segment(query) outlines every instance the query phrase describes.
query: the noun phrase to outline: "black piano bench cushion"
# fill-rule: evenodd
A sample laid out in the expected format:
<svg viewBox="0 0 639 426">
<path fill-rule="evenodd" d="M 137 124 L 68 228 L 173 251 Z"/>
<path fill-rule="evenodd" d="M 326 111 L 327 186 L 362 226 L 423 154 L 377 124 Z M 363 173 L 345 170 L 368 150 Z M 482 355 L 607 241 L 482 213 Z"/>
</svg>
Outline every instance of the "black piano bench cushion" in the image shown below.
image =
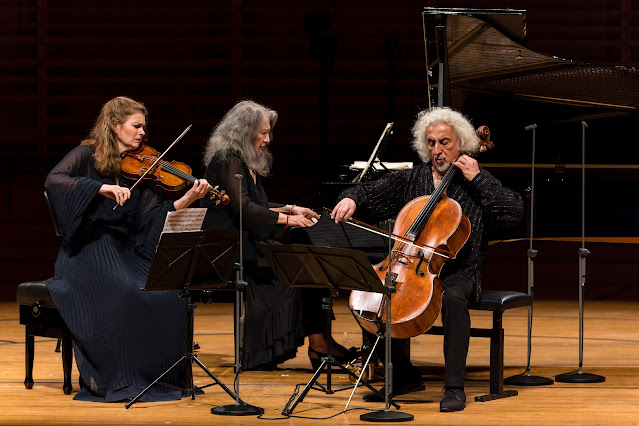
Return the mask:
<svg viewBox="0 0 639 426">
<path fill-rule="evenodd" d="M 32 305 L 35 303 L 40 303 L 44 307 L 57 309 L 51 298 L 51 296 L 45 282 L 41 281 L 36 281 L 32 282 L 27 282 L 23 283 L 18 286 L 16 295 L 18 303 L 21 305 Z"/>
<path fill-rule="evenodd" d="M 25 379 L 24 384 L 27 389 L 32 389 L 34 383 L 33 379 L 34 345 L 34 336 L 58 338 L 58 347 L 61 346 L 64 381 L 63 386 L 64 393 L 68 395 L 72 392 L 71 374 L 73 353 L 72 348 L 72 336 L 53 301 L 44 281 L 23 282 L 17 288 L 16 297 L 19 305 L 20 323 L 26 326 L 25 347 Z"/>
<path fill-rule="evenodd" d="M 483 290 L 481 295 L 480 304 L 473 309 L 481 310 L 502 312 L 509 309 L 526 306 L 530 306 L 532 303 L 532 298 L 526 293 L 510 291 Z"/>
</svg>

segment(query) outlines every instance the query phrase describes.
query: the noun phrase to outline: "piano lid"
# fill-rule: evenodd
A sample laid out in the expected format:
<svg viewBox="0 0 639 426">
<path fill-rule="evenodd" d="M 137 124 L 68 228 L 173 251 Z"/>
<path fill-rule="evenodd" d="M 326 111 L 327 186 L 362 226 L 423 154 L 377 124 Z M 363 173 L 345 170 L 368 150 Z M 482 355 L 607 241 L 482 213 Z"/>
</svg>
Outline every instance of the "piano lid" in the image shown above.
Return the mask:
<svg viewBox="0 0 639 426">
<path fill-rule="evenodd" d="M 448 105 L 459 109 L 461 101 L 455 91 L 471 92 L 514 97 L 528 100 L 596 108 L 624 113 L 636 112 L 639 107 L 639 73 L 636 69 L 617 66 L 596 65 L 568 60 L 536 52 L 526 48 L 526 19 L 524 10 L 502 9 L 432 8 L 424 8 L 423 18 L 430 101 L 431 105 Z M 441 84 L 446 88 L 442 94 L 438 91 Z M 438 37 L 443 41 L 439 44 Z M 445 50 L 443 43 L 445 37 Z"/>
</svg>

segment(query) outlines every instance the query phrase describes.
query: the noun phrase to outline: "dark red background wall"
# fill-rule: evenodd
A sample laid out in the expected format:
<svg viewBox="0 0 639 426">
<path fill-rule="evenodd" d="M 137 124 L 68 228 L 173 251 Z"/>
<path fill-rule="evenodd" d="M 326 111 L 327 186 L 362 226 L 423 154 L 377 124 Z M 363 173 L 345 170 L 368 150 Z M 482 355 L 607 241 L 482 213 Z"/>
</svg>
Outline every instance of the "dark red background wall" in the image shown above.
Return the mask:
<svg viewBox="0 0 639 426">
<path fill-rule="evenodd" d="M 18 283 L 51 277 L 58 246 L 41 192 L 46 173 L 88 133 L 102 103 L 115 96 L 126 95 L 144 102 L 149 107 L 149 144 L 162 151 L 189 123 L 194 127 L 169 156 L 192 165 L 195 175 L 202 173 L 201 154 L 207 136 L 222 114 L 240 98 L 250 98 L 271 106 L 280 113 L 272 147 L 276 161 L 267 189 L 271 199 L 320 206 L 316 195 L 320 181 L 335 179 L 343 171 L 339 166 L 367 158 L 387 122 L 395 121 L 395 133 L 382 159 L 417 161 L 408 145 L 410 126 L 418 110 L 427 107 L 424 51 L 421 12 L 424 6 L 514 8 L 527 9 L 528 48 L 558 56 L 587 62 L 629 66 L 639 65 L 639 7 L 628 0 L 512 1 L 457 1 L 359 0 L 344 2 L 316 0 L 312 2 L 215 0 L 92 1 L 0 0 L 0 283 L 0 300 L 12 300 Z M 589 268 L 594 297 L 637 297 L 638 266 L 635 245 L 617 245 L 593 251 Z M 539 297 L 577 297 L 577 244 L 545 244 L 538 261 Z M 494 246 L 486 274 L 493 286 L 526 290 L 526 243 L 516 246 Z M 493 132 L 494 137 L 514 143 L 528 136 L 523 133 L 505 135 Z M 617 250 L 625 255 L 612 259 L 610 254 Z M 525 226 L 521 226 L 516 236 L 525 237 Z M 478 111 L 463 111 L 471 117 Z M 495 117 L 494 125 L 506 117 Z"/>
</svg>

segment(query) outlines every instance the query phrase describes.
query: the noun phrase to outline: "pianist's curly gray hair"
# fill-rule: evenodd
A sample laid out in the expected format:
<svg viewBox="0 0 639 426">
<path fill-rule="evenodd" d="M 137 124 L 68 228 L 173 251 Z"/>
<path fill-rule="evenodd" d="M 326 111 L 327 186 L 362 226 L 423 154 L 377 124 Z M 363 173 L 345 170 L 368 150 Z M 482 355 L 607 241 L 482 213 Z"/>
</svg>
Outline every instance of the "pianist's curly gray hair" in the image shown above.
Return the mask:
<svg viewBox="0 0 639 426">
<path fill-rule="evenodd" d="M 451 126 L 457 137 L 460 151 L 463 154 L 475 154 L 479 149 L 479 138 L 476 134 L 474 128 L 467 117 L 458 112 L 446 107 L 438 107 L 431 110 L 425 110 L 419 113 L 412 129 L 413 137 L 411 144 L 423 162 L 427 162 L 431 160 L 426 134 L 427 130 L 430 126 L 445 123 Z"/>
<path fill-rule="evenodd" d="M 270 138 L 272 142 L 272 130 L 278 118 L 277 112 L 251 100 L 244 100 L 235 104 L 225 115 L 214 129 L 208 141 L 204 155 L 204 163 L 207 167 L 215 156 L 223 161 L 231 154 L 238 155 L 250 169 L 262 176 L 268 176 L 272 165 L 272 153 L 266 149 L 261 153 L 254 147 L 254 140 L 260 129 L 264 117 L 268 118 L 271 128 Z"/>
</svg>

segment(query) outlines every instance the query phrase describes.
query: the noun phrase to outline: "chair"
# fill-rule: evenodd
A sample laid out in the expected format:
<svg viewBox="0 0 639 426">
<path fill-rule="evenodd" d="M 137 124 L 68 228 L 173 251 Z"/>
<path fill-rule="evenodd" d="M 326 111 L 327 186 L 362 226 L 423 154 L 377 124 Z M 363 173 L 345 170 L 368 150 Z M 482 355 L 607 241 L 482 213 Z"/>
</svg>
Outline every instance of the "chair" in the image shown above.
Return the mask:
<svg viewBox="0 0 639 426">
<path fill-rule="evenodd" d="M 64 380 L 63 387 L 64 393 L 69 395 L 72 391 L 71 375 L 73 351 L 72 346 L 72 336 L 53 301 L 44 281 L 32 281 L 19 284 L 16 295 L 19 306 L 19 315 L 20 324 L 26 325 L 25 344 L 25 368 L 26 374 L 24 384 L 27 389 L 32 389 L 34 382 L 32 377 L 34 357 L 34 336 L 58 338 L 57 353 L 61 347 Z M 46 190 L 44 194 L 47 202 L 57 236 L 63 236 L 48 198 Z"/>
<path fill-rule="evenodd" d="M 471 337 L 483 337 L 490 338 L 490 394 L 476 396 L 474 400 L 482 402 L 514 396 L 519 393 L 515 390 L 504 390 L 504 333 L 502 321 L 504 312 L 509 309 L 532 305 L 532 297 L 526 293 L 511 291 L 499 291 L 483 290 L 479 304 L 470 309 L 484 311 L 491 311 L 493 315 L 492 328 L 471 328 Z M 423 334 L 443 335 L 443 326 L 433 326 Z M 362 351 L 362 359 L 366 358 L 370 352 L 370 346 L 365 344 Z M 410 345 L 407 340 L 403 349 L 406 354 L 410 356 Z M 362 338 L 367 342 L 365 333 Z"/>
<path fill-rule="evenodd" d="M 508 390 L 504 391 L 503 387 L 504 383 L 504 345 L 503 314 L 506 310 L 519 307 L 531 306 L 532 302 L 531 296 L 526 293 L 511 291 L 501 291 L 483 290 L 481 295 L 480 304 L 471 308 L 471 309 L 483 311 L 491 311 L 493 314 L 492 328 L 471 328 L 471 337 L 485 337 L 490 338 L 490 393 L 485 395 L 476 396 L 474 400 L 482 402 L 514 396 L 519 393 L 515 390 Z M 443 327 L 439 326 L 433 326 L 424 334 L 443 335 Z"/>
</svg>

